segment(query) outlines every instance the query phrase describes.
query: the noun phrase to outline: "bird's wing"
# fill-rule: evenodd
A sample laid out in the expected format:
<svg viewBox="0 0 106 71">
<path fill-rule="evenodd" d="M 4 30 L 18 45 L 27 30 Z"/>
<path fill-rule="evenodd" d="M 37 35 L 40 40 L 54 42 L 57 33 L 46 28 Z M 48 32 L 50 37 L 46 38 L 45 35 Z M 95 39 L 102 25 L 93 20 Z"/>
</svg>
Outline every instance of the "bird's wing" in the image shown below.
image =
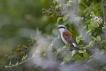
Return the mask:
<svg viewBox="0 0 106 71">
<path fill-rule="evenodd" d="M 77 47 L 77 44 L 71 33 L 68 31 L 67 32 L 63 32 L 63 36 L 65 39 L 65 40 L 69 42 L 69 44 L 73 45 L 75 48 L 75 44 Z"/>
</svg>

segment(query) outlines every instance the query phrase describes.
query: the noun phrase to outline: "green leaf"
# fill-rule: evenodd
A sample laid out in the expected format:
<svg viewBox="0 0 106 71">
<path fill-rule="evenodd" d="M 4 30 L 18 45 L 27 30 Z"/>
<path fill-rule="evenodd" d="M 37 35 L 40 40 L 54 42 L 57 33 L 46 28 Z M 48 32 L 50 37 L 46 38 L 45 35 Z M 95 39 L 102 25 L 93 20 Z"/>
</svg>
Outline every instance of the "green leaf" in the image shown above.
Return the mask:
<svg viewBox="0 0 106 71">
<path fill-rule="evenodd" d="M 76 42 L 79 43 L 80 43 L 81 39 L 82 40 L 81 36 L 77 36 L 79 37 L 76 37 Z"/>
<path fill-rule="evenodd" d="M 86 52 L 84 52 L 83 56 L 86 57 L 88 57 L 90 55 Z"/>
<path fill-rule="evenodd" d="M 57 23 L 59 23 L 59 22 L 62 18 L 63 17 L 59 17 L 57 20 Z"/>
<path fill-rule="evenodd" d="M 98 25 L 96 21 L 92 20 L 90 23 L 92 27 L 97 27 Z"/>
<path fill-rule="evenodd" d="M 78 60 L 83 60 L 83 56 L 82 58 L 81 56 L 77 54 L 76 56 L 75 54 L 75 59 Z"/>
<path fill-rule="evenodd" d="M 82 50 L 77 51 L 80 53 L 84 53 L 86 51 Z"/>
<path fill-rule="evenodd" d="M 22 57 L 22 61 L 24 61 L 27 57 L 27 55 L 26 55 Z"/>
<path fill-rule="evenodd" d="M 94 27 L 90 24 L 88 24 L 88 30 L 92 30 Z"/>
<path fill-rule="evenodd" d="M 74 49 L 72 52 L 72 57 L 77 53 L 76 49 L 75 51 Z"/>
<path fill-rule="evenodd" d="M 100 41 L 101 39 L 102 38 L 98 35 L 96 38 L 96 41 Z"/>
<path fill-rule="evenodd" d="M 68 19 L 65 17 L 63 17 L 63 21 L 66 21 Z"/>
<path fill-rule="evenodd" d="M 55 9 L 59 9 L 59 5 L 57 5 L 56 4 Z"/>
</svg>

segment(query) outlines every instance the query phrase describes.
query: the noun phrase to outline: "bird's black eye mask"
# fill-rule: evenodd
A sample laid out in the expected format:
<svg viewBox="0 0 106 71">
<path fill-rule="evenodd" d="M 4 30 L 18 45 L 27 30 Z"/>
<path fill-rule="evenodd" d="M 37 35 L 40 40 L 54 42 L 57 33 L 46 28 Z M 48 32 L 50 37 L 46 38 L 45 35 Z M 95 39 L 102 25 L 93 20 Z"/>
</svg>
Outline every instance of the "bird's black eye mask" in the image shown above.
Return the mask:
<svg viewBox="0 0 106 71">
<path fill-rule="evenodd" d="M 63 28 L 65 29 L 65 27 L 61 26 L 62 27 L 58 27 L 58 29 Z"/>
</svg>

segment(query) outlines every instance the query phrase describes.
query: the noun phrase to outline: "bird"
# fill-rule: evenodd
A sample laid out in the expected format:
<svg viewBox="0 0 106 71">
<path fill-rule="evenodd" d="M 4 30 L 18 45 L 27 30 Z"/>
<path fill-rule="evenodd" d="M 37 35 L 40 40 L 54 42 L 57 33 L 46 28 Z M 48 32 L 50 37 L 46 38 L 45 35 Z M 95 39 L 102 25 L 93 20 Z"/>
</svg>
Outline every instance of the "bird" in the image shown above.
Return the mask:
<svg viewBox="0 0 106 71">
<path fill-rule="evenodd" d="M 58 27 L 58 31 L 59 30 L 62 41 L 67 45 L 72 45 L 75 49 L 80 50 L 77 43 L 74 38 L 71 32 L 70 33 L 65 25 L 59 25 Z"/>
</svg>

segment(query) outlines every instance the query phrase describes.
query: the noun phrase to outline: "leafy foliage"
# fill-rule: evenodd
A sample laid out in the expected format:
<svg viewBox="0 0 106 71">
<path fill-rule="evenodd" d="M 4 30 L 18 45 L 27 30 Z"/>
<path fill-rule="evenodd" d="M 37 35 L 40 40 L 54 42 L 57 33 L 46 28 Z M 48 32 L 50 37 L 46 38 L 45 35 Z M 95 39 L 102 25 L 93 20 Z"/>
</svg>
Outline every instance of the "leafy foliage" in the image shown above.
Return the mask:
<svg viewBox="0 0 106 71">
<path fill-rule="evenodd" d="M 76 0 L 76 2 L 73 0 L 68 0 L 63 3 L 60 3 L 60 0 L 53 0 L 52 3 L 53 3 L 52 6 L 49 7 L 49 9 L 42 9 L 42 13 L 47 14 L 52 19 L 56 19 L 51 21 L 55 22 L 56 23 L 52 25 L 56 27 L 60 24 L 63 23 L 68 27 L 69 31 L 72 31 L 74 36 L 75 37 L 78 44 L 81 49 L 82 50 L 78 50 L 78 51 L 74 49 L 70 46 L 64 46 L 64 45 L 59 48 L 58 49 L 59 45 L 58 43 L 57 47 L 55 42 L 56 42 L 60 39 L 56 36 L 52 41 L 48 47 L 47 51 L 42 51 L 40 55 L 43 59 L 46 59 L 48 57 L 48 53 L 46 52 L 53 50 L 53 57 L 57 59 L 60 62 L 59 65 L 72 64 L 78 62 L 76 63 L 81 63 L 82 61 L 82 65 L 86 67 L 87 65 L 92 67 L 92 71 L 105 71 L 106 69 L 106 65 L 103 63 L 106 63 L 104 60 L 106 59 L 105 57 L 102 61 L 101 58 L 102 57 L 106 56 L 106 39 L 104 39 L 105 37 L 103 30 L 104 26 L 104 22 L 103 15 L 104 17 L 103 11 L 101 7 L 102 6 L 102 2 L 97 0 Z M 16 66 L 28 61 L 28 60 L 36 55 L 34 52 L 31 57 L 27 59 L 28 54 L 27 53 L 29 52 L 26 52 L 29 48 L 25 45 L 21 46 L 20 46 L 14 50 L 14 51 L 16 55 L 12 54 L 9 55 L 9 65 L 5 67 L 11 67 Z M 76 30 L 81 31 L 76 28 L 75 22 L 80 22 L 78 21 L 83 21 L 80 23 L 84 25 L 82 27 L 81 29 L 85 28 L 86 30 L 87 28 L 86 35 L 81 36 L 81 33 L 79 32 L 75 32 L 78 31 Z M 69 10 L 72 9 L 72 16 L 74 13 L 76 17 L 73 19 L 72 20 L 76 21 L 74 22 L 70 21 L 70 14 L 67 17 L 66 10 L 68 9 L 70 13 L 71 11 Z M 88 35 L 90 36 L 90 38 L 86 37 L 86 38 L 91 39 L 88 43 L 84 42 L 88 40 L 84 40 L 84 36 L 85 36 Z M 26 18 L 32 22 L 34 22 L 34 17 L 28 15 L 28 18 Z M 54 35 L 57 35 L 57 31 L 56 33 L 55 28 L 51 29 L 48 29 L 50 33 L 54 31 Z M 47 70 L 42 68 L 44 67 L 40 66 L 40 68 L 38 67 L 34 69 L 39 69 L 43 71 Z M 15 60 L 15 64 L 12 64 L 12 60 L 10 60 L 12 57 L 12 59 L 16 58 L 18 60 Z M 48 34 L 51 36 L 53 35 L 49 34 L 47 30 L 45 28 L 45 32 L 44 30 L 43 33 Z M 53 70 L 59 70 L 58 68 L 54 67 L 55 68 L 50 68 L 50 71 Z M 81 10 L 78 9 L 76 5 L 78 4 L 79 5 Z M 53 26 L 48 24 L 49 28 L 53 28 L 51 27 Z M 32 42 L 30 43 L 31 45 L 35 43 L 37 42 Z M 55 45 L 57 48 L 53 48 Z M 22 53 L 22 55 L 17 55 L 18 54 L 19 54 Z M 66 50 L 67 54 L 64 53 Z M 45 37 L 48 39 L 49 39 L 49 37 Z M 44 68 L 46 66 L 45 64 Z M 49 70 L 49 68 L 46 69 Z M 33 5 L 32 7 L 34 7 Z M 48 20 L 50 20 L 49 18 Z M 73 27 L 71 28 L 69 27 Z M 66 13 L 63 13 L 64 12 Z M 33 28 L 33 25 L 32 26 Z M 80 25 L 79 26 L 80 28 Z M 74 30 L 73 28 L 74 27 Z M 69 50 L 70 49 L 72 50 Z"/>
</svg>

